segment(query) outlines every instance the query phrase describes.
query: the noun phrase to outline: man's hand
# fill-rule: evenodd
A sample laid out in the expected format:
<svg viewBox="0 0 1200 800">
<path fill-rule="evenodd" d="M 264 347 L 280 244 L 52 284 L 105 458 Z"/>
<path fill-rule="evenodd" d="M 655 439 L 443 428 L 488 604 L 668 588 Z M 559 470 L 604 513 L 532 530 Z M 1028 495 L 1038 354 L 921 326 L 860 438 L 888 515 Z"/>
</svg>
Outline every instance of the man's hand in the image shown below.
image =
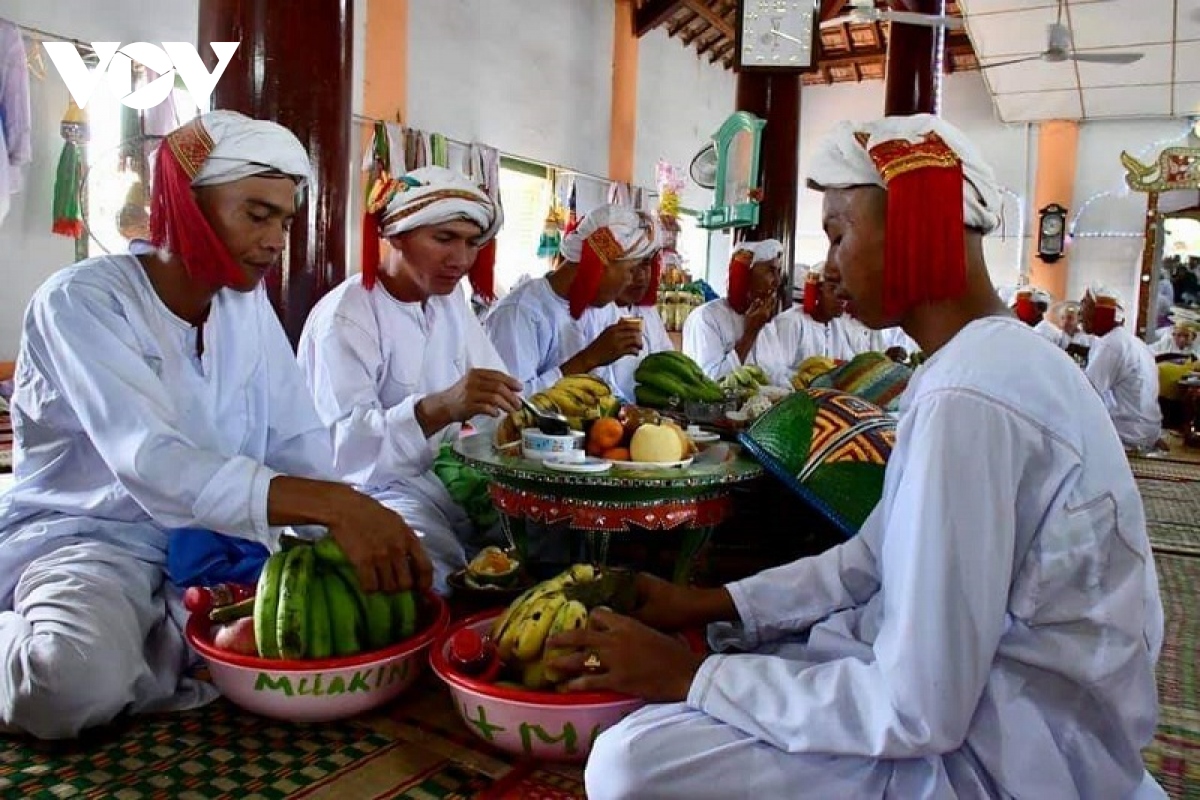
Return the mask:
<svg viewBox="0 0 1200 800">
<path fill-rule="evenodd" d="M 676 631 L 701 627 L 714 622 L 738 620 L 737 610 L 728 591 L 721 587 L 709 589 L 681 586 L 646 573 L 639 573 L 636 578 L 636 604 L 630 615 L 657 630 Z"/>
<path fill-rule="evenodd" d="M 416 404 L 416 416 L 426 436 L 431 436 L 453 422 L 465 422 L 477 416 L 484 415 L 494 417 L 519 410 L 521 383 L 505 373 L 488 369 L 471 369 L 457 382 L 446 390 L 428 395 Z"/>
<path fill-rule="evenodd" d="M 562 365 L 563 374 L 577 374 L 610 364 L 622 357 L 639 353 L 643 345 L 642 329 L 639 322 L 622 320 L 609 326 L 589 345 Z"/>
<path fill-rule="evenodd" d="M 745 328 L 747 332 L 758 332 L 774 317 L 777 306 L 777 299 L 773 294 L 755 298 L 751 303 L 745 314 Z"/>
<path fill-rule="evenodd" d="M 565 674 L 577 676 L 567 682 L 565 688 L 570 691 L 615 691 L 643 698 L 652 702 L 674 702 L 686 699 L 694 677 L 705 657 L 692 651 L 683 641 L 655 630 L 633 619 L 600 609 L 591 612 L 588 628 L 564 632 L 547 641 L 546 646 L 573 649 L 573 653 L 554 660 L 550 665 Z"/>
<path fill-rule="evenodd" d="M 368 496 L 347 488 L 346 493 L 337 493 L 328 526 L 329 533 L 341 547 L 356 571 L 364 592 L 382 591 L 388 593 L 412 589 L 424 592 L 432 585 L 433 569 L 431 561 L 417 536 L 401 516 Z"/>
</svg>

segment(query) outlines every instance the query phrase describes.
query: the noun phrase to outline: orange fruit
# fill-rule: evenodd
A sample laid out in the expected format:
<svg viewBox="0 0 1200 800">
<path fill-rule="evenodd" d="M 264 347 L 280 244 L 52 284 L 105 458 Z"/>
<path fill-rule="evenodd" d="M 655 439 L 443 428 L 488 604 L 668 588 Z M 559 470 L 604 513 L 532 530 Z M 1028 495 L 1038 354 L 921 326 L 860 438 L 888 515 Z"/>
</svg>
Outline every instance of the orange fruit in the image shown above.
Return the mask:
<svg viewBox="0 0 1200 800">
<path fill-rule="evenodd" d="M 596 419 L 592 426 L 589 435 L 589 444 L 598 450 L 603 451 L 618 446 L 624 435 L 624 427 L 619 420 L 609 417 Z"/>
<path fill-rule="evenodd" d="M 602 458 L 613 461 L 631 461 L 630 450 L 624 447 L 616 447 L 607 450 L 602 453 Z"/>
</svg>

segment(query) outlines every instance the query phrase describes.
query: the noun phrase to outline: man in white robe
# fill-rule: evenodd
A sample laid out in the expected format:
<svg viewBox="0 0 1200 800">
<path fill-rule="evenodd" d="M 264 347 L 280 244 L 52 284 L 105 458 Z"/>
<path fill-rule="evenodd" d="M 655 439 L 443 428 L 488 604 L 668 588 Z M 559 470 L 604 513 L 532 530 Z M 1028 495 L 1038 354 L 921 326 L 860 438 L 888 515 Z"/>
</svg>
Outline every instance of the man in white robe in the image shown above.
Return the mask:
<svg viewBox="0 0 1200 800">
<path fill-rule="evenodd" d="M 642 331 L 642 348 L 639 353 L 622 357 L 610 365 L 614 391 L 630 402 L 634 402 L 636 385 L 635 373 L 642 360 L 648 355 L 675 349 L 657 307 L 658 290 L 661 267 L 657 254 L 651 261 L 639 263 L 632 272 L 630 283 L 613 304 L 607 308 L 612 314 L 612 323 L 624 319 L 639 319 Z"/>
<path fill-rule="evenodd" d="M 1158 400 L 1159 391 L 1158 370 L 1151 349 L 1125 327 L 1123 304 L 1116 292 L 1098 284 L 1088 288 L 1080 305 L 1083 328 L 1095 337 L 1088 356 L 1086 375 L 1103 400 L 1122 443 L 1133 452 L 1150 452 L 1158 446 L 1162 431 L 1162 415 Z"/>
<path fill-rule="evenodd" d="M 731 373 L 742 365 L 761 364 L 774 360 L 768 349 L 773 346 L 761 333 L 778 311 L 778 290 L 781 278 L 782 243 L 773 239 L 756 242 L 742 242 L 734 249 L 729 267 L 727 295 L 705 303 L 690 313 L 684 323 L 682 334 L 683 352 L 696 362 L 707 375 L 715 380 Z"/>
<path fill-rule="evenodd" d="M 1069 350 L 1084 351 L 1092 345 L 1092 337 L 1082 329 L 1079 319 L 1079 304 L 1073 301 L 1059 304 L 1048 312 L 1046 319 L 1034 329 L 1062 349 Z"/>
<path fill-rule="evenodd" d="M 806 359 L 820 356 L 843 362 L 851 360 L 856 354 L 883 349 L 877 346 L 878 336 L 857 320 L 844 314 L 843 303 L 836 295 L 836 286 L 824 278 L 824 262 L 819 262 L 810 269 L 806 278 L 803 303 L 779 314 L 767 325 L 762 337 L 769 344 L 760 354 L 760 364 L 776 386 L 788 386 L 799 367 Z"/>
<path fill-rule="evenodd" d="M 1001 198 L 991 172 L 962 134 L 937 117 L 920 115 L 838 126 L 815 152 L 810 185 L 824 192 L 824 225 L 831 242 L 826 272 L 864 323 L 877 329 L 900 324 L 930 356 L 908 387 L 881 500 L 857 536 L 839 547 L 719 588 L 688 588 L 640 575 L 635 619 L 595 610 L 588 628 L 553 638 L 547 646 L 579 648 L 554 666 L 577 674 L 569 690 L 613 689 L 656 701 L 598 736 L 586 769 L 587 794 L 593 799 L 636 798 L 1081 798 L 1096 800 L 1165 797 L 1143 768 L 1141 750 L 1154 735 L 1156 719 L 1154 665 L 1162 640 L 1162 611 L 1140 497 L 1124 454 L 1102 404 L 1079 370 L 1056 348 L 1011 316 L 994 293 L 983 258 L 982 236 L 998 225 Z M 706 623 L 717 655 L 699 656 L 657 629 L 676 629 Z"/>
<path fill-rule="evenodd" d="M 565 375 L 592 373 L 614 387 L 618 382 L 610 366 L 621 357 L 638 354 L 643 345 L 641 324 L 613 319 L 611 305 L 630 282 L 634 267 L 652 258 L 660 248 L 657 227 L 649 215 L 624 206 L 604 205 L 589 212 L 574 230 L 564 236 L 560 246 L 560 263 L 549 276 L 530 280 L 515 288 L 491 309 L 484 321 L 485 330 L 512 375 L 522 382 L 525 392 L 531 393 L 550 387 Z"/>
<path fill-rule="evenodd" d="M 1198 343 L 1198 334 L 1200 334 L 1200 324 L 1189 319 L 1185 319 L 1177 316 L 1172 326 L 1150 346 L 1151 353 L 1156 357 L 1177 355 L 1195 359 L 1200 356 L 1200 343 Z"/>
<path fill-rule="evenodd" d="M 335 471 L 337 476 L 400 513 L 417 532 L 434 563 L 434 590 L 446 593 L 446 576 L 464 566 L 477 534 L 471 521 L 431 468 L 442 444 L 459 437 L 462 423 L 475 419 L 478 428 L 491 417 L 519 409 L 520 382 L 506 375 L 503 363 L 458 288 L 471 269 L 479 251 L 498 233 L 503 217 L 486 193 L 464 176 L 438 166 L 421 168 L 374 191 L 380 234 L 389 245 L 381 267 L 351 277 L 324 297 L 307 318 L 297 356 L 322 421 L 333 429 Z"/>
<path fill-rule="evenodd" d="M 281 257 L 299 192 L 311 168 L 300 141 L 283 127 L 223 110 L 201 116 L 169 135 L 159 149 L 155 171 L 152 236 L 156 251 L 91 258 L 58 272 L 37 290 L 26 313 L 11 410 L 16 435 L 15 483 L 0 499 L 0 727 L 45 738 L 67 738 L 121 714 L 183 709 L 202 704 L 217 695 L 213 685 L 186 677 L 194 658 L 184 639 L 181 591 L 166 578 L 170 551 L 215 532 L 273 549 L 283 525 L 325 525 L 351 558 L 366 589 L 428 587 L 430 565 L 413 533 L 398 515 L 341 483 L 327 482 L 332 463 L 329 434 L 314 411 L 285 336 L 260 282 Z"/>
</svg>

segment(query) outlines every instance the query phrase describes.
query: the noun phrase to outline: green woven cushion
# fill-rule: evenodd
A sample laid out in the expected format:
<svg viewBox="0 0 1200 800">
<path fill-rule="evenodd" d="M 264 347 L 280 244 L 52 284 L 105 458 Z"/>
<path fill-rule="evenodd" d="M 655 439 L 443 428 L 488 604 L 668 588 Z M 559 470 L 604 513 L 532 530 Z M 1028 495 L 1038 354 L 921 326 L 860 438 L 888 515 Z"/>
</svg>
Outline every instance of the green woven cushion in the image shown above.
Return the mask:
<svg viewBox="0 0 1200 800">
<path fill-rule="evenodd" d="M 882 408 L 887 408 L 903 393 L 912 375 L 912 369 L 905 365 L 893 361 L 882 353 L 869 352 L 857 355 L 850 361 L 814 379 L 811 385 L 817 388 L 832 388 L 858 396 Z"/>
<path fill-rule="evenodd" d="M 835 389 L 810 388 L 786 398 L 760 417 L 740 438 L 744 446 L 763 466 L 848 535 L 855 533 L 882 496 L 885 467 L 895 442 L 895 420 L 878 407 L 856 396 Z"/>
</svg>

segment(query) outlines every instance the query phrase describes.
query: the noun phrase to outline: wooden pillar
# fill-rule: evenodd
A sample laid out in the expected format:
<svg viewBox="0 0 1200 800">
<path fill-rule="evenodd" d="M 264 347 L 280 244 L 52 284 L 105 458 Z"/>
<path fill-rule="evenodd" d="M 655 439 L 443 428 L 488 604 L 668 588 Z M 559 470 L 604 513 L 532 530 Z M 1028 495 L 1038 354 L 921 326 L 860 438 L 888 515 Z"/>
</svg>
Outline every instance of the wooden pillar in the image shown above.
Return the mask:
<svg viewBox="0 0 1200 800">
<path fill-rule="evenodd" d="M 798 158 L 801 78 L 799 73 L 772 73 L 742 72 L 737 76 L 736 110 L 746 111 L 766 120 L 762 138 L 761 164 L 763 197 L 760 207 L 760 222 L 754 229 L 737 229 L 734 240 L 775 238 L 784 245 L 784 288 L 790 301 L 794 268 L 794 251 L 798 198 Z"/>
<path fill-rule="evenodd" d="M 635 32 L 634 17 L 634 0 L 615 0 L 615 14 L 612 59 L 612 81 L 610 131 L 609 176 L 611 180 L 632 184 L 634 179 L 634 160 L 636 141 L 638 67 L 638 38 Z"/>
<path fill-rule="evenodd" d="M 906 24 L 890 23 L 885 68 L 885 115 L 940 114 L 942 70 L 945 48 L 945 29 Z M 929 14 L 945 15 L 945 0 L 895 0 L 894 9 Z"/>
<path fill-rule="evenodd" d="M 1069 256 L 1066 252 L 1054 263 L 1046 263 L 1036 256 L 1036 242 L 1039 219 L 1038 210 L 1054 203 L 1071 210 L 1076 172 L 1079 130 L 1078 121 L 1057 120 L 1040 123 L 1038 130 L 1037 161 L 1032 206 L 1028 212 L 1030 216 L 1029 227 L 1032 239 L 1028 263 L 1028 275 L 1032 284 L 1049 292 L 1056 301 L 1075 298 L 1066 298 L 1069 270 Z"/>
<path fill-rule="evenodd" d="M 352 112 L 353 0 L 293 0 L 283 9 L 274 0 L 200 0 L 198 42 L 240 41 L 239 48 L 212 95 L 213 107 L 238 111 L 253 117 L 273 120 L 293 131 L 309 153 L 314 173 L 294 223 L 282 271 L 268 275 L 267 283 L 270 296 L 294 346 L 309 312 L 319 299 L 346 276 L 346 210 L 348 205 L 351 116 Z"/>
</svg>

